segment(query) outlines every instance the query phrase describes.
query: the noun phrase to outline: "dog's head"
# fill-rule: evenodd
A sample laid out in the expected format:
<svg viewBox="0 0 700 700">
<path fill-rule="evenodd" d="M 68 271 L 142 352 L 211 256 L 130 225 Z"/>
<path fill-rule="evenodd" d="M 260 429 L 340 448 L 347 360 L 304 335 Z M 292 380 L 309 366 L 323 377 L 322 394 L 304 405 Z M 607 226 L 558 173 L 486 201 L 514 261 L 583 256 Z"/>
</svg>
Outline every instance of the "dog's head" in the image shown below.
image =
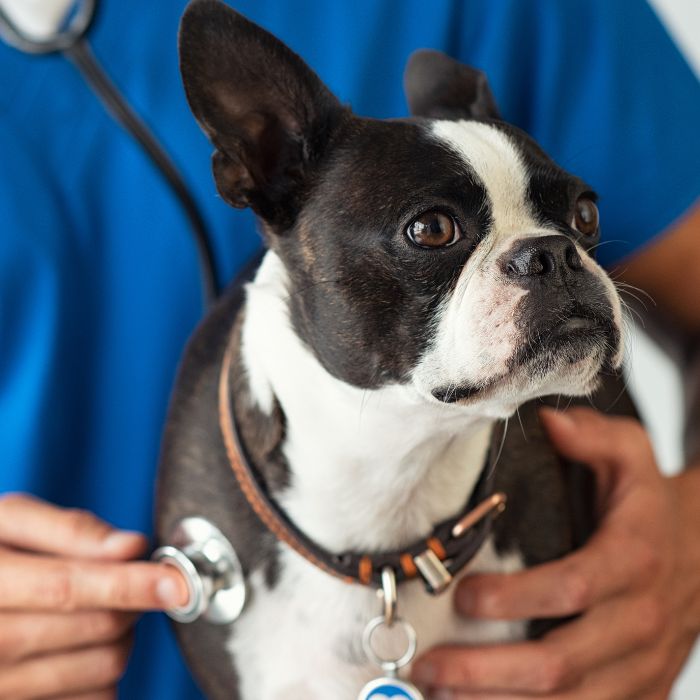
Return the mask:
<svg viewBox="0 0 700 700">
<path fill-rule="evenodd" d="M 358 387 L 402 384 L 430 401 L 472 406 L 490 415 L 507 415 L 526 399 L 547 393 L 581 394 L 593 390 L 600 369 L 621 363 L 620 303 L 612 283 L 590 255 L 599 238 L 598 213 L 590 186 L 558 167 L 525 133 L 501 121 L 484 75 L 432 50 L 415 53 L 406 68 L 405 85 L 413 119 L 385 121 L 360 118 L 341 105 L 303 61 L 282 43 L 217 0 L 195 0 L 183 16 L 180 38 L 181 69 L 187 96 L 195 116 L 214 145 L 213 170 L 220 195 L 234 207 L 251 207 L 260 218 L 266 241 L 282 261 L 288 274 L 290 315 L 296 331 L 330 374 Z"/>
</svg>

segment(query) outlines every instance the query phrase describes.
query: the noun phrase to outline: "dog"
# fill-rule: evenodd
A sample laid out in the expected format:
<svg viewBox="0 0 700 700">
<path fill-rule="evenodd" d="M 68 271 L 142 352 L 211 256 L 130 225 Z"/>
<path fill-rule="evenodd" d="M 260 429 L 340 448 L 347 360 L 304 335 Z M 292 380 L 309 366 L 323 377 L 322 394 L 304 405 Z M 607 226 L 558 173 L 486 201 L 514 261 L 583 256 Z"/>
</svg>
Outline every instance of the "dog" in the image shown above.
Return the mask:
<svg viewBox="0 0 700 700">
<path fill-rule="evenodd" d="M 594 526 L 589 473 L 557 459 L 538 424 L 533 400 L 548 396 L 616 395 L 623 352 L 621 304 L 614 285 L 592 256 L 600 235 L 596 197 L 589 185 L 557 166 L 527 134 L 502 121 L 484 75 L 432 50 L 412 55 L 404 77 L 411 118 L 382 121 L 355 116 L 289 48 L 218 0 L 194 0 L 183 15 L 179 39 L 182 78 L 192 112 L 214 146 L 213 173 L 220 196 L 233 207 L 254 209 L 267 249 L 249 283 L 231 288 L 198 328 L 183 358 L 164 436 L 158 490 L 158 537 L 164 542 L 178 519 L 203 514 L 225 533 L 241 559 L 250 595 L 242 616 L 231 626 L 217 627 L 202 621 L 175 627 L 185 655 L 207 697 L 249 700 L 356 698 L 364 684 L 381 673 L 366 657 L 361 640 L 366 623 L 382 608 L 375 589 L 380 572 L 362 556 L 357 581 L 346 582 L 315 564 L 266 525 L 232 473 L 231 458 L 220 433 L 220 389 L 228 396 L 245 458 L 283 520 L 339 564 L 345 552 L 381 554 L 424 541 L 437 525 L 461 513 L 494 465 L 492 490 L 506 493 L 509 505 L 499 519 L 489 517 L 467 571 L 511 572 L 562 556 L 583 542 Z M 544 633 L 547 622 L 477 622 L 457 618 L 449 594 L 429 595 L 417 558 L 406 563 L 398 590 L 400 616 L 415 627 L 420 652 L 439 642 L 481 643 L 521 639 Z M 522 425 L 504 432 L 504 424 L 519 408 Z M 440 573 L 441 556 L 427 552 Z M 231 366 L 221 383 L 224 358 Z M 615 410 L 631 411 L 624 399 Z"/>
</svg>

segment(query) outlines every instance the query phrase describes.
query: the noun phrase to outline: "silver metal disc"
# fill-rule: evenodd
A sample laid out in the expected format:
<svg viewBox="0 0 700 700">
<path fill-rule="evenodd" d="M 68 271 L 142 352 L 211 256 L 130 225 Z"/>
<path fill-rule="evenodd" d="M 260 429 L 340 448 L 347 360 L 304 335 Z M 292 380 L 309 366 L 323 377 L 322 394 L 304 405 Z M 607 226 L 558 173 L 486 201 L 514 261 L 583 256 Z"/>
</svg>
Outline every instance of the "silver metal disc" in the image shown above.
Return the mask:
<svg viewBox="0 0 700 700">
<path fill-rule="evenodd" d="M 154 551 L 153 558 L 175 566 L 182 572 L 190 590 L 190 599 L 187 606 L 166 611 L 169 616 L 180 622 L 189 622 L 200 618 L 215 624 L 229 624 L 239 617 L 245 605 L 247 593 L 243 569 L 233 547 L 224 535 L 209 521 L 200 517 L 188 517 L 178 522 L 168 540 L 169 545 Z"/>
</svg>

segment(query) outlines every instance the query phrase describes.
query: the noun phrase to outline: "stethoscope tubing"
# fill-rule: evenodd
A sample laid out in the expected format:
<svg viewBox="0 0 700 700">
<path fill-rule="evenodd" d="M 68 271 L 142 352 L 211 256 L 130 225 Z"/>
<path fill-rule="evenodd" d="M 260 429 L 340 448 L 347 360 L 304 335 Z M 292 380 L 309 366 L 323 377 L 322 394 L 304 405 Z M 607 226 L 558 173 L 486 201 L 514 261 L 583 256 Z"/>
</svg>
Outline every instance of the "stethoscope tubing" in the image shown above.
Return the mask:
<svg viewBox="0 0 700 700">
<path fill-rule="evenodd" d="M 34 54 L 61 53 L 74 64 L 110 115 L 137 141 L 147 156 L 164 178 L 179 202 L 188 220 L 196 247 L 199 262 L 201 283 L 205 307 L 210 307 L 219 295 L 220 289 L 218 281 L 212 241 L 200 209 L 180 173 L 163 147 L 152 132 L 129 104 L 97 61 L 86 38 L 86 34 L 93 20 L 96 8 L 96 0 L 84 0 L 67 28 L 48 38 L 35 39 L 24 32 L 12 22 L 5 11 L 0 8 L 0 30 L 6 41 L 23 52 Z"/>
</svg>

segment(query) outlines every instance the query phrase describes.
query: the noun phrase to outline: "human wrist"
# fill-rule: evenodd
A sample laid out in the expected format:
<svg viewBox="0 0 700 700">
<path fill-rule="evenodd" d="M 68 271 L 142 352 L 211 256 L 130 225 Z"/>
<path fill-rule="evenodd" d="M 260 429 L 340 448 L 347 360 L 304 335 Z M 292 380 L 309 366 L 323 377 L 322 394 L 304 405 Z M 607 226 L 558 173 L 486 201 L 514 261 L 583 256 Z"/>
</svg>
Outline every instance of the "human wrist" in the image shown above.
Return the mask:
<svg viewBox="0 0 700 700">
<path fill-rule="evenodd" d="M 683 581 L 687 592 L 686 605 L 687 603 L 686 621 L 691 631 L 696 635 L 700 635 L 700 507 L 700 464 L 693 464 L 683 472 L 671 478 L 670 483 L 675 497 L 679 527 L 678 537 L 679 541 L 679 556 L 677 576 Z"/>
</svg>

